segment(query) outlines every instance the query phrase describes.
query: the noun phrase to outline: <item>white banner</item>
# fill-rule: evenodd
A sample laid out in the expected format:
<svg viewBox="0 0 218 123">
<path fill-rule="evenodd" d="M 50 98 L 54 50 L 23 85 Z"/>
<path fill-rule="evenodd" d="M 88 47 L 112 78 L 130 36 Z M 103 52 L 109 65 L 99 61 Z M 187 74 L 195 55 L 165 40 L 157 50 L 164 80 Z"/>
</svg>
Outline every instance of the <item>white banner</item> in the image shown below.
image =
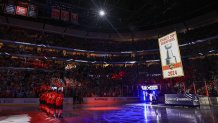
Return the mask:
<svg viewBox="0 0 218 123">
<path fill-rule="evenodd" d="M 183 68 L 180 53 L 178 42 L 177 36 L 176 32 L 173 32 L 169 34 L 158 39 L 159 47 L 160 51 L 160 55 L 162 67 L 163 78 L 171 78 L 175 77 L 184 76 Z"/>
</svg>

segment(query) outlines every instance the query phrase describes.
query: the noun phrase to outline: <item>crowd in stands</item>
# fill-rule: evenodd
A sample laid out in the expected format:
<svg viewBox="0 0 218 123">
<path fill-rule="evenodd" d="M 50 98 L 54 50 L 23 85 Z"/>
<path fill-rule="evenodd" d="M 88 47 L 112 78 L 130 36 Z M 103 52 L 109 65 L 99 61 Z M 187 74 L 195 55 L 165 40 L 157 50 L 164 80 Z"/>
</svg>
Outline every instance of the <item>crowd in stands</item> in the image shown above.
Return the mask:
<svg viewBox="0 0 218 123">
<path fill-rule="evenodd" d="M 133 61 L 144 62 L 148 60 L 156 60 L 160 59 L 159 56 L 159 52 L 160 51 L 156 50 L 152 52 L 137 53 L 135 52 L 122 54 L 124 53 L 114 53 L 114 54 L 109 52 L 101 53 L 90 53 L 74 51 L 64 50 L 59 48 L 51 47 L 47 48 L 28 45 L 9 43 L 2 41 L 2 44 L 0 44 L 1 50 L 1 55 L 5 55 L 29 57 L 36 57 L 40 59 L 42 59 L 65 60 L 65 61 L 70 59 L 73 60 L 82 60 L 92 62 L 98 61 L 101 62 L 129 62 Z M 186 46 L 184 47 L 185 49 L 180 51 L 184 58 L 185 57 L 187 56 L 192 57 L 192 55 L 199 55 L 200 52 L 204 53 L 204 52 L 208 53 L 211 49 L 217 49 L 216 44 L 215 46 L 216 40 L 210 41 L 212 40 L 203 43 L 190 46 Z M 193 50 L 191 49 L 195 47 L 200 49 Z M 203 45 L 204 47 L 201 46 Z"/>
<path fill-rule="evenodd" d="M 12 27 L 3 25 L 0 28 L 0 39 L 10 40 L 15 41 L 27 42 L 37 44 L 41 44 L 53 46 L 57 46 L 71 48 L 87 50 L 96 51 L 110 51 L 108 52 L 115 51 L 134 51 L 139 50 L 137 51 L 143 50 L 158 49 L 158 43 L 157 39 L 153 39 L 141 41 L 129 42 L 113 42 L 109 40 L 95 39 L 90 39 L 78 38 L 65 35 L 49 33 L 48 32 L 33 30 L 29 30 L 16 27 Z M 200 27 L 196 29 L 188 29 L 183 33 L 178 33 L 179 44 L 187 43 L 188 42 L 192 42 L 203 39 L 211 37 L 217 35 L 218 23 L 213 23 L 215 24 L 208 25 L 204 27 Z"/>
<path fill-rule="evenodd" d="M 0 73 L 1 71 L 0 78 L 1 83 L 0 90 L 0 97 L 3 98 L 8 98 L 13 97 L 17 98 L 32 97 L 36 97 L 37 95 L 35 88 L 43 83 L 47 83 L 49 82 L 50 74 L 48 73 L 45 74 L 39 71 L 31 71 L 13 70 L 14 69 L 8 70 L 2 70 L 1 68 Z"/>
<path fill-rule="evenodd" d="M 66 84 L 64 89 L 65 97 L 69 97 L 76 96 L 76 97 L 85 96 L 91 97 L 96 96 L 134 96 L 132 92 L 133 91 L 125 92 L 127 90 L 121 90 L 125 84 L 130 86 L 130 84 L 127 80 L 126 83 L 121 82 L 123 78 L 116 78 L 112 79 L 113 73 L 106 70 L 106 69 L 110 69 L 114 72 L 119 71 L 120 67 L 113 68 L 107 67 L 109 68 L 97 67 L 89 67 L 85 65 L 79 65 L 73 70 L 69 70 L 62 73 L 57 71 L 53 71 L 33 70 L 23 69 L 25 70 L 15 69 L 2 69 L 1 67 L 0 74 L 1 72 L 0 79 L 2 82 L 0 89 L 0 98 L 15 97 L 21 97 L 19 98 L 28 97 L 38 97 L 39 95 L 38 91 L 40 86 L 43 84 L 51 85 L 52 78 L 55 77 L 62 78 Z M 105 73 L 100 73 L 103 69 Z M 54 75 L 57 73 L 58 75 Z"/>
<path fill-rule="evenodd" d="M 159 59 L 159 54 L 158 56 L 157 50 L 155 53 L 147 54 L 128 53 L 124 54 L 120 53 L 119 54 L 103 53 L 88 53 L 82 52 L 70 51 L 53 48 L 47 48 L 32 46 L 26 46 L 21 44 L 19 45 L 11 43 L 11 44 L 6 43 L 2 42 L 4 43 L 1 47 L 2 51 L 5 51 L 1 53 L 6 55 L 10 54 L 15 56 L 17 55 L 34 56 L 39 57 L 44 59 L 45 57 L 48 58 L 53 58 L 51 57 L 66 59 L 82 60 L 93 61 L 97 61 L 114 62 L 118 62 L 137 61 L 144 61 L 148 59 Z"/>
<path fill-rule="evenodd" d="M 184 91 L 187 93 L 193 93 L 193 81 L 196 85 L 197 93 L 201 95 L 205 95 L 205 85 L 204 80 L 206 79 L 207 84 L 210 96 L 217 96 L 217 88 L 214 80 L 210 79 L 214 77 L 212 73 L 205 72 L 205 70 L 210 71 L 216 71 L 212 65 L 216 65 L 213 58 L 205 59 L 199 61 L 199 59 L 187 61 L 194 65 L 190 67 L 184 64 L 185 77 L 170 79 L 163 80 L 161 74 L 161 70 L 159 70 L 160 64 L 156 65 L 155 64 L 151 65 L 146 64 L 134 65 L 97 65 L 82 63 L 72 63 L 73 67 L 67 70 L 61 69 L 58 72 L 56 68 L 50 68 L 51 71 L 46 71 L 43 69 L 36 69 L 32 70 L 24 69 L 19 69 L 20 67 L 25 68 L 27 66 L 17 66 L 16 69 L 12 65 L 10 69 L 1 65 L 0 74 L 0 80 L 2 83 L 0 89 L 0 97 L 38 97 L 39 93 L 37 92 L 38 88 L 43 84 L 51 85 L 52 78 L 60 78 L 64 81 L 65 85 L 64 90 L 65 97 L 73 97 L 77 98 L 81 97 L 116 96 L 138 96 L 138 92 L 140 88 L 140 85 L 159 84 L 161 85 L 161 93 L 184 93 Z M 53 64 L 58 66 L 61 64 Z M 185 91 L 183 86 L 187 89 Z M 188 63 L 185 60 L 184 63 Z M 209 66 L 205 65 L 209 63 Z M 204 66 L 200 68 L 199 66 Z M 6 61 L 1 62 L 5 63 Z"/>
<path fill-rule="evenodd" d="M 185 91 L 188 93 L 193 93 L 193 81 L 196 85 L 198 94 L 205 95 L 204 90 L 205 86 L 204 82 L 206 81 L 208 85 L 209 94 L 213 96 L 217 95 L 217 86 L 214 77 L 217 73 L 218 64 L 217 64 L 217 55 L 211 56 L 203 56 L 198 54 L 199 58 L 184 58 L 183 61 L 185 76 L 178 79 L 169 79 L 163 80 L 161 74 L 161 68 L 160 61 L 125 64 L 126 63 L 118 64 L 109 64 L 105 63 L 101 64 L 81 63 L 68 61 L 65 59 L 76 59 L 80 60 L 116 62 L 131 61 L 144 61 L 148 59 L 159 59 L 159 55 L 158 51 L 136 56 L 132 54 L 118 55 L 110 55 L 104 54 L 98 55 L 91 53 L 85 53 L 61 50 L 58 50 L 54 48 L 47 48 L 22 45 L 0 43 L 0 79 L 1 83 L 0 90 L 0 98 L 19 97 L 39 97 L 38 88 L 43 84 L 51 85 L 51 78 L 61 78 L 65 84 L 64 91 L 65 97 L 71 97 L 78 98 L 85 97 L 108 96 L 138 96 L 139 85 L 148 84 L 160 84 L 162 87 L 162 93 L 181 93 Z M 29 42 L 31 43 L 74 48 L 78 48 L 90 50 L 96 49 L 104 51 L 111 50 L 109 51 L 120 49 L 121 45 L 116 48 L 116 46 L 101 43 L 94 45 L 94 41 L 80 41 L 85 39 L 81 39 L 75 38 L 73 42 L 71 37 L 55 34 L 51 34 L 44 32 L 29 30 L 18 28 L 14 28 L 7 26 L 0 26 L 0 40 L 3 39 L 13 41 Z M 127 50 L 135 50 L 154 49 L 158 47 L 157 42 L 152 44 L 143 43 L 143 45 L 134 44 L 135 47 L 125 44 L 122 46 Z M 184 40 L 189 39 L 193 41 L 199 38 L 205 38 L 201 32 L 194 34 L 196 33 L 191 30 L 182 36 Z M 216 32 L 213 31 L 205 37 L 215 35 Z M 198 35 L 202 34 L 196 38 L 192 38 L 192 35 Z M 66 70 L 65 67 L 69 65 L 73 66 Z M 63 60 L 58 60 L 54 58 L 66 58 Z M 212 45 L 214 49 L 218 48 L 214 45 Z M 199 49 L 204 49 L 203 47 L 199 46 Z M 188 52 L 182 50 L 181 53 Z M 186 90 L 182 89 L 185 85 Z M 193 50 L 191 47 L 189 51 Z"/>
<path fill-rule="evenodd" d="M 20 57 L 22 58 L 15 56 L 11 56 L 13 57 L 0 57 L 1 58 L 0 61 L 0 67 L 7 67 L 24 68 L 35 68 L 39 69 L 54 70 L 59 71 L 57 70 L 62 70 L 64 69 L 64 65 L 62 64 L 57 65 L 57 64 L 53 63 L 56 61 L 47 61 L 34 58 L 30 58 Z"/>
</svg>

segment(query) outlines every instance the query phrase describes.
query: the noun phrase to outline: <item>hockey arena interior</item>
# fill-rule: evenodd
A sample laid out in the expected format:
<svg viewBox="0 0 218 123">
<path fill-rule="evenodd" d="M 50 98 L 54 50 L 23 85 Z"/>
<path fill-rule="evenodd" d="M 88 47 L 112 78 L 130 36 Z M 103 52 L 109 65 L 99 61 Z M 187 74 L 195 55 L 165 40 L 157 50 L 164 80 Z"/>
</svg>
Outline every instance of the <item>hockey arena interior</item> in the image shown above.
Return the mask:
<svg viewBox="0 0 218 123">
<path fill-rule="evenodd" d="M 218 1 L 213 0 L 102 0 L 0 0 L 0 7 L 0 123 L 218 123 Z"/>
</svg>

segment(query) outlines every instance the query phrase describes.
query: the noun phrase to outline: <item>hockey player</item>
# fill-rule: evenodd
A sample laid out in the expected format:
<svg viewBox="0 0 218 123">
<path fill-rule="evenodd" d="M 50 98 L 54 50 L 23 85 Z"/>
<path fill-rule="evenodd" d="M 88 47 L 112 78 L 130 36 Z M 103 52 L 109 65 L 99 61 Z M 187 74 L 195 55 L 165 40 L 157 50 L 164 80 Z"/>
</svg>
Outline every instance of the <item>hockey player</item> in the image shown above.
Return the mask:
<svg viewBox="0 0 218 123">
<path fill-rule="evenodd" d="M 56 99 L 58 95 L 57 92 L 53 91 L 52 93 L 51 91 L 51 102 L 50 103 L 51 107 L 50 111 L 51 109 L 51 115 L 55 117 L 56 119 Z"/>
<path fill-rule="evenodd" d="M 64 96 L 62 92 L 60 90 L 57 94 L 56 103 L 56 110 L 57 116 L 58 118 L 62 118 L 63 108 L 63 100 Z"/>
</svg>

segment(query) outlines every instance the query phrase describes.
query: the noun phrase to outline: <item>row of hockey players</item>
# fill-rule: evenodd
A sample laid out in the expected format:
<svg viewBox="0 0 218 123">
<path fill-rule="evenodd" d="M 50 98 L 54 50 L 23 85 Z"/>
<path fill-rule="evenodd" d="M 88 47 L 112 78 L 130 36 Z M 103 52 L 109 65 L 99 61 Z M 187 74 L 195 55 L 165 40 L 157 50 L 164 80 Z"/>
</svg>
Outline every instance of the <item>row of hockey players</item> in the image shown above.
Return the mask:
<svg viewBox="0 0 218 123">
<path fill-rule="evenodd" d="M 64 97 L 62 91 L 59 90 L 58 92 L 52 90 L 48 90 L 47 92 L 42 93 L 39 99 L 40 103 L 39 107 L 40 109 L 41 110 L 45 112 L 50 116 L 52 116 L 56 118 L 62 118 L 63 106 L 63 99 Z"/>
</svg>

